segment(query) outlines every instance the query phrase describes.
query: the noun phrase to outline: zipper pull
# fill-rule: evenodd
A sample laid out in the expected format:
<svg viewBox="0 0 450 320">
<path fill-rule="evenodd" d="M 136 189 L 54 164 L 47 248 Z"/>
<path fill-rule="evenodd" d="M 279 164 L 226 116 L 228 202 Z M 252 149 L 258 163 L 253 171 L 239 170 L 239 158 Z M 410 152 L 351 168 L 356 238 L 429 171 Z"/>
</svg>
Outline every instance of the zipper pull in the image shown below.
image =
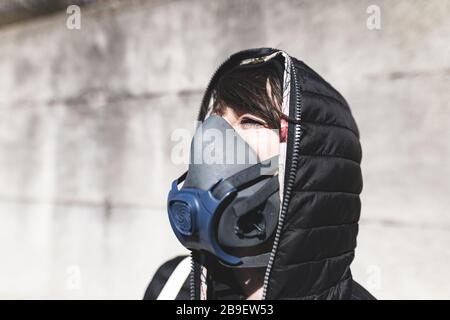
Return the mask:
<svg viewBox="0 0 450 320">
<path fill-rule="evenodd" d="M 256 64 L 265 62 L 271 59 L 277 55 L 281 51 L 278 51 L 271 54 L 270 55 L 246 59 L 241 62 L 240 65 L 247 64 Z"/>
</svg>

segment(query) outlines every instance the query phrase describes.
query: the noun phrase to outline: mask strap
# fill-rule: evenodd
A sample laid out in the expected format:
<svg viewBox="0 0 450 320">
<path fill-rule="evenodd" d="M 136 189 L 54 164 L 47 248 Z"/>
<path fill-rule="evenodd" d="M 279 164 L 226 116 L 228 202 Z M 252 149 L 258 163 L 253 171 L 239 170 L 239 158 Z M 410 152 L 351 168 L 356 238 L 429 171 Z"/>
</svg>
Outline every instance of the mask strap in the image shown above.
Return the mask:
<svg viewBox="0 0 450 320">
<path fill-rule="evenodd" d="M 273 176 L 269 181 L 251 196 L 251 198 L 244 200 L 246 201 L 241 201 L 237 203 L 233 206 L 234 213 L 238 218 L 244 215 L 253 209 L 264 203 L 267 199 L 279 189 L 278 176 Z"/>
<path fill-rule="evenodd" d="M 187 175 L 188 171 L 185 171 L 177 180 L 177 184 L 178 184 L 184 181 Z"/>
<path fill-rule="evenodd" d="M 253 183 L 266 178 L 269 176 L 273 176 L 278 169 L 278 165 L 274 165 L 273 161 L 277 162 L 278 156 L 274 157 L 256 164 L 248 168 L 238 172 L 220 182 L 213 190 L 213 194 L 216 198 L 221 199 L 229 190 L 234 188 L 238 191 L 246 188 L 248 184 Z"/>
<path fill-rule="evenodd" d="M 241 260 L 241 264 L 235 266 L 222 263 L 219 259 L 219 261 L 225 266 L 231 268 L 250 268 L 267 267 L 270 257 L 271 253 L 269 252 L 267 253 L 261 254 L 253 256 L 248 256 L 240 257 L 239 259 Z"/>
</svg>

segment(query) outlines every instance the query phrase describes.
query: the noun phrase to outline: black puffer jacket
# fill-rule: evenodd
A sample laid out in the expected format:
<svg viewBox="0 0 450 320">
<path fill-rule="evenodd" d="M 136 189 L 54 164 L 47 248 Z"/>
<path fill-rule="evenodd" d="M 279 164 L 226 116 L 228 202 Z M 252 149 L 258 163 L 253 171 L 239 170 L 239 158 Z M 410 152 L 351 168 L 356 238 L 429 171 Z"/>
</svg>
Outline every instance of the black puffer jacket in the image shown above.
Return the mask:
<svg viewBox="0 0 450 320">
<path fill-rule="evenodd" d="M 270 261 L 265 274 L 263 299 L 374 299 L 371 295 L 352 279 L 350 265 L 354 257 L 361 205 L 359 195 L 362 189 L 362 178 L 360 164 L 362 155 L 358 129 L 347 102 L 334 88 L 304 63 L 283 53 L 276 57 L 283 66 L 289 65 L 290 82 L 286 84 L 285 93 L 289 94 L 289 117 L 298 120 L 298 124 L 289 123 L 285 163 L 283 195 L 281 201 L 281 214 Z M 262 48 L 242 51 L 232 55 L 218 70 L 209 85 L 202 104 L 209 103 L 211 90 L 217 78 L 222 72 L 246 59 L 271 55 L 280 50 L 269 48 Z M 216 298 L 243 298 L 238 288 L 233 282 L 233 276 L 228 276 L 225 269 L 215 273 L 217 278 L 213 287 L 216 292 L 207 295 Z M 158 271 L 147 290 L 145 298 L 155 299 L 168 277 L 181 258 L 179 257 L 163 265 Z M 191 275 L 191 285 L 187 279 L 177 298 L 199 298 L 199 273 L 195 266 Z M 203 120 L 206 114 L 200 113 L 199 120 Z"/>
</svg>

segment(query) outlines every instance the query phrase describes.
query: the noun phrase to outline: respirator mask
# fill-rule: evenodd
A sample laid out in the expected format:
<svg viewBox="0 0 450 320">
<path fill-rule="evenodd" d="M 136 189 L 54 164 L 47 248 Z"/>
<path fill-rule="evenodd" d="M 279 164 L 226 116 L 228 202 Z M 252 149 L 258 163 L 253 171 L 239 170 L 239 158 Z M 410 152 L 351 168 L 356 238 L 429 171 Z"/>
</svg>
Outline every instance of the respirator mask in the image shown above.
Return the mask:
<svg viewBox="0 0 450 320">
<path fill-rule="evenodd" d="M 267 265 L 277 224 L 280 204 L 279 196 L 278 165 L 278 156 L 266 160 L 260 161 L 252 149 L 224 118 L 212 114 L 197 128 L 191 143 L 189 168 L 187 172 L 173 182 L 167 201 L 168 214 L 171 226 L 178 240 L 187 248 L 195 252 L 212 254 L 224 265 L 232 267 L 262 267 Z"/>
</svg>

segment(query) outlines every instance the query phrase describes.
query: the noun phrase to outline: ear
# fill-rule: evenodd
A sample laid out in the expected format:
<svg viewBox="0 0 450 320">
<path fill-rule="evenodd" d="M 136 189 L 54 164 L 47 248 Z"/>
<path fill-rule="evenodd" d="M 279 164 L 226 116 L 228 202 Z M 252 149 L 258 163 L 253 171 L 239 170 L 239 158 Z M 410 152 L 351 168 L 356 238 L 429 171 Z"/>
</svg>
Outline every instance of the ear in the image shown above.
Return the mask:
<svg viewBox="0 0 450 320">
<path fill-rule="evenodd" d="M 281 117 L 280 132 L 280 142 L 283 143 L 287 142 L 288 128 L 288 122 L 286 119 L 282 118 Z"/>
</svg>

